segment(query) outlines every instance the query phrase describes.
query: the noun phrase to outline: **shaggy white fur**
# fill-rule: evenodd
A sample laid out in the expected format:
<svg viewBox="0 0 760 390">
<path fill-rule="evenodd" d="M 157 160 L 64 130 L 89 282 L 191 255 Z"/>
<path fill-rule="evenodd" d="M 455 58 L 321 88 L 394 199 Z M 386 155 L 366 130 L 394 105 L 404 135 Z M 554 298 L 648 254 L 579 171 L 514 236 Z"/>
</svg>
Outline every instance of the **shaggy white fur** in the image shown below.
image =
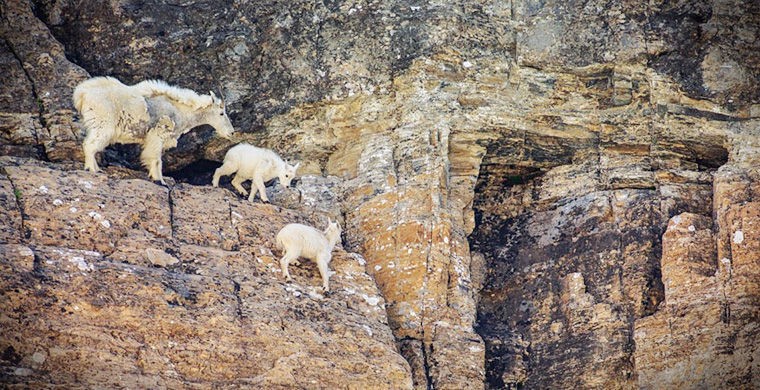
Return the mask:
<svg viewBox="0 0 760 390">
<path fill-rule="evenodd" d="M 130 87 L 111 77 L 96 77 L 84 81 L 75 88 L 72 101 L 82 117 L 82 122 L 87 134 L 83 144 L 85 159 L 85 169 L 95 172 L 99 171 L 95 156 L 109 145 L 116 143 L 137 143 L 143 145 L 141 161 L 148 168 L 151 179 L 165 184 L 162 174 L 161 156 L 163 151 L 176 146 L 179 137 L 193 128 L 205 124 L 211 125 L 221 137 L 230 138 L 234 131 L 226 112 L 224 102 L 213 94 L 201 96 L 192 90 L 171 86 L 162 81 L 154 80 L 144 81 Z"/>
<path fill-rule="evenodd" d="M 289 263 L 295 261 L 300 257 L 308 258 L 316 262 L 323 282 L 323 291 L 329 291 L 329 279 L 330 273 L 328 265 L 331 260 L 332 250 L 340 240 L 341 228 L 339 224 L 329 221 L 328 226 L 323 233 L 312 227 L 300 224 L 289 224 L 282 228 L 276 236 L 276 244 L 277 248 L 283 250 L 284 254 L 280 261 L 281 270 L 287 280 L 292 280 L 288 270 Z"/>
<path fill-rule="evenodd" d="M 242 183 L 247 180 L 252 180 L 252 188 L 248 200 L 252 202 L 257 191 L 263 202 L 269 202 L 264 183 L 278 176 L 281 185 L 288 187 L 295 176 L 299 163 L 294 166 L 286 163 L 272 150 L 256 147 L 246 143 L 241 143 L 229 149 L 225 156 L 222 166 L 215 171 L 212 182 L 213 187 L 217 187 L 220 177 L 235 174 L 231 184 L 245 197 L 248 192 L 242 187 Z"/>
</svg>

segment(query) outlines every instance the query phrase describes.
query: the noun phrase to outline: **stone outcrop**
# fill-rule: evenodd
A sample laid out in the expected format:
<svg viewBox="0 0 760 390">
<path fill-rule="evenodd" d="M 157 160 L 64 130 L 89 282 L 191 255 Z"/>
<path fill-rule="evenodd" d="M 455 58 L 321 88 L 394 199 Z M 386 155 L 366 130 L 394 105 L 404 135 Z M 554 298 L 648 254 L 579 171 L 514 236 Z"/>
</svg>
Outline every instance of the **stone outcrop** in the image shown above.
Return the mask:
<svg viewBox="0 0 760 390">
<path fill-rule="evenodd" d="M 8 1 L 0 5 L 0 34 L 4 39 L 0 42 L 4 81 L 0 99 L 0 153 L 41 157 L 55 161 L 70 160 L 81 155 L 78 139 L 82 139 L 77 128 L 73 123 L 74 110 L 70 101 L 72 88 L 87 77 L 87 72 L 67 59 L 63 47 L 53 36 L 46 25 L 33 14 L 30 4 L 25 1 Z"/>
<path fill-rule="evenodd" d="M 165 387 L 252 386 L 271 388 L 313 387 L 410 388 L 409 366 L 399 354 L 385 316 L 384 301 L 371 277 L 364 271 L 364 258 L 338 249 L 333 261 L 332 294 L 322 294 L 315 265 L 290 266 L 296 283 L 286 284 L 281 278 L 273 243 L 278 228 L 289 222 L 320 223 L 276 206 L 252 204 L 231 194 L 228 190 L 179 185 L 169 189 L 141 179 L 123 179 L 65 169 L 61 166 L 3 159 L 4 176 L 3 199 L 17 199 L 16 208 L 9 208 L 8 223 L 5 243 L 0 246 L 2 270 L 2 330 L 3 382 L 6 386 Z M 208 205 L 224 207 L 222 214 Z"/>
<path fill-rule="evenodd" d="M 635 321 L 636 360 L 640 388 L 687 387 L 720 388 L 752 388 L 758 385 L 759 356 L 757 320 L 760 316 L 757 298 L 760 288 L 760 242 L 757 238 L 760 219 L 757 197 L 760 190 L 760 178 L 757 171 L 758 140 L 754 137 L 739 137 L 735 155 L 730 163 L 720 168 L 715 174 L 713 212 L 715 217 L 686 213 L 672 217 L 663 238 L 662 275 L 666 300 L 656 314 Z"/>
<path fill-rule="evenodd" d="M 61 162 L 51 165 L 33 160 L 3 159 L 5 177 L 0 177 L 0 238 L 10 274 L 3 298 L 17 306 L 3 318 L 33 324 L 34 334 L 50 334 L 58 345 L 88 345 L 62 329 L 97 329 L 99 348 L 61 352 L 70 366 L 57 365 L 41 336 L 35 343 L 9 339 L 2 361 L 14 383 L 116 385 L 118 376 L 138 386 L 386 387 L 447 388 L 749 388 L 758 387 L 758 272 L 757 207 L 760 125 L 759 6 L 741 1 L 677 2 L 567 1 L 421 3 L 402 0 L 389 2 L 158 2 L 139 6 L 126 2 L 37 1 L 2 4 L 2 60 L 12 76 L 2 94 L 2 153 Z M 230 142 L 211 139 L 211 129 L 198 129 L 181 138 L 177 148 L 165 154 L 165 167 L 175 179 L 169 189 L 146 182 L 133 147 L 111 147 L 105 154 L 106 174 L 81 173 L 76 119 L 67 100 L 72 86 L 86 75 L 114 75 L 129 83 L 153 76 L 199 90 L 222 89 L 240 140 L 269 147 L 289 159 L 303 161 L 295 189 L 271 189 L 273 206 L 246 203 L 229 191 L 206 186 Z M 270 242 L 279 225 L 295 220 L 322 225 L 328 216 L 343 222 L 345 250 L 335 255 L 336 293 L 317 296 L 314 267 L 296 267 L 294 287 L 279 282 Z M 83 379 L 75 369 L 103 361 L 104 377 Z M 81 288 L 103 278 L 119 287 Z M 58 311 L 72 317 L 31 316 Z M 104 334 L 109 322 L 118 323 L 112 334 Z M 333 345 L 324 353 L 313 345 Z M 36 36 L 34 47 L 23 34 Z"/>
</svg>

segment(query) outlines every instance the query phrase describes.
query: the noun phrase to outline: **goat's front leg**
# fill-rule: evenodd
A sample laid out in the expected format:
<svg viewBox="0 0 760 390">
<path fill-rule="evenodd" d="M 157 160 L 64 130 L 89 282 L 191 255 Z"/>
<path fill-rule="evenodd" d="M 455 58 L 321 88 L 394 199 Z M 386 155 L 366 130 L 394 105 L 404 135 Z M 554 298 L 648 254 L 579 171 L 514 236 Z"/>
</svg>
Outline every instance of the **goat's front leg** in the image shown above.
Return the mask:
<svg viewBox="0 0 760 390">
<path fill-rule="evenodd" d="M 179 134 L 174 133 L 176 124 L 175 124 L 174 120 L 167 116 L 161 117 L 153 128 L 160 137 L 162 141 L 162 151 L 171 149 L 177 146 Z"/>
<path fill-rule="evenodd" d="M 244 187 L 243 188 L 242 183 L 246 180 L 244 176 L 243 176 L 239 173 L 237 173 L 231 182 L 232 186 L 240 192 L 244 197 L 248 195 L 248 193 Z M 254 191 L 254 188 L 252 188 L 252 191 Z"/>
<path fill-rule="evenodd" d="M 329 263 L 332 255 L 327 255 L 325 256 L 321 256 L 317 258 L 317 263 L 320 274 L 322 278 L 323 283 L 322 288 L 324 292 L 329 292 L 329 278 L 330 274 L 329 267 Z"/>
<path fill-rule="evenodd" d="M 154 127 L 150 129 L 146 135 L 141 156 L 141 159 L 149 171 L 149 175 L 153 181 L 157 181 L 166 186 L 162 173 L 162 151 L 177 146 L 177 140 L 173 134 L 175 123 L 171 118 L 164 116 L 159 119 Z"/>
<path fill-rule="evenodd" d="M 166 186 L 167 185 L 163 177 L 162 170 L 162 156 L 160 155 L 156 158 L 154 162 L 155 166 L 155 171 L 157 174 L 162 185 Z"/>
<path fill-rule="evenodd" d="M 268 198 L 266 194 L 266 188 L 263 179 L 260 174 L 254 176 L 252 180 L 252 187 L 255 187 L 257 191 L 255 191 L 252 189 L 249 198 L 249 202 L 253 202 L 254 196 L 258 192 L 262 202 L 268 203 L 269 202 Z"/>
<path fill-rule="evenodd" d="M 163 142 L 161 138 L 153 128 L 146 134 L 140 158 L 142 163 L 148 170 L 151 180 L 155 181 L 159 181 L 163 184 L 165 184 L 162 177 L 160 162 L 161 156 L 161 151 L 163 146 Z"/>
</svg>

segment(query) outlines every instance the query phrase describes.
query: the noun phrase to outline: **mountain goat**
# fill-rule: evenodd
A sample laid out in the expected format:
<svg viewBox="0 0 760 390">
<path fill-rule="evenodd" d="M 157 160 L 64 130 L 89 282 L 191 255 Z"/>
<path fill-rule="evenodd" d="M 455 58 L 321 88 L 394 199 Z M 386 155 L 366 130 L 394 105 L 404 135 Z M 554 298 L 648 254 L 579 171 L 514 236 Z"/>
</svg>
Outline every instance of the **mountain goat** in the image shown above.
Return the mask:
<svg viewBox="0 0 760 390">
<path fill-rule="evenodd" d="M 85 169 L 95 172 L 100 171 L 94 156 L 109 145 L 116 143 L 137 143 L 142 145 L 141 161 L 148 169 L 151 179 L 165 184 L 162 174 L 161 156 L 163 151 L 176 146 L 179 137 L 197 126 L 207 124 L 215 128 L 217 134 L 228 139 L 233 135 L 234 129 L 226 113 L 225 102 L 210 91 L 210 95 L 200 95 L 192 90 L 171 86 L 160 80 L 147 80 L 129 87 L 113 77 L 95 77 L 84 81 L 75 88 L 73 98 L 74 105 L 81 115 L 83 124 L 87 134 L 83 144 L 85 159 Z"/>
<path fill-rule="evenodd" d="M 340 241 L 341 229 L 339 224 L 329 221 L 328 226 L 323 233 L 312 227 L 300 224 L 289 224 L 282 228 L 276 236 L 276 245 L 278 249 L 283 250 L 284 254 L 280 261 L 281 270 L 283 274 L 288 281 L 292 280 L 288 270 L 289 263 L 295 261 L 300 257 L 308 258 L 316 262 L 323 282 L 323 291 L 329 291 L 329 270 L 328 266 L 331 259 L 333 247 Z"/>
<path fill-rule="evenodd" d="M 244 197 L 248 192 L 242 187 L 242 183 L 247 180 L 252 180 L 251 192 L 248 201 L 252 202 L 257 191 L 263 202 L 269 202 L 264 183 L 278 176 L 281 185 L 288 187 L 295 176 L 299 163 L 294 166 L 286 163 L 272 150 L 256 147 L 246 143 L 241 143 L 229 149 L 224 158 L 222 166 L 215 171 L 212 181 L 212 186 L 217 187 L 220 177 L 236 173 L 231 183 Z"/>
</svg>

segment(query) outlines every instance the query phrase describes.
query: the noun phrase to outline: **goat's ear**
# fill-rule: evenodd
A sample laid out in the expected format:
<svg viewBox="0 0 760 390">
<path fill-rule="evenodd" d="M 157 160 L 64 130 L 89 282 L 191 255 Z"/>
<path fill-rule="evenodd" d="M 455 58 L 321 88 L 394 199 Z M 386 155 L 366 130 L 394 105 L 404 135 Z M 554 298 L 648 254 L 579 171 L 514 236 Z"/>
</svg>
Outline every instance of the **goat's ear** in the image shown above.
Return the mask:
<svg viewBox="0 0 760 390">
<path fill-rule="evenodd" d="M 301 163 L 302 162 L 299 162 L 295 164 L 294 169 L 297 170 Z"/>
<path fill-rule="evenodd" d="M 217 100 L 215 93 L 214 95 L 213 91 L 209 91 L 209 93 L 212 99 L 212 103 L 216 103 L 218 99 Z"/>
</svg>

